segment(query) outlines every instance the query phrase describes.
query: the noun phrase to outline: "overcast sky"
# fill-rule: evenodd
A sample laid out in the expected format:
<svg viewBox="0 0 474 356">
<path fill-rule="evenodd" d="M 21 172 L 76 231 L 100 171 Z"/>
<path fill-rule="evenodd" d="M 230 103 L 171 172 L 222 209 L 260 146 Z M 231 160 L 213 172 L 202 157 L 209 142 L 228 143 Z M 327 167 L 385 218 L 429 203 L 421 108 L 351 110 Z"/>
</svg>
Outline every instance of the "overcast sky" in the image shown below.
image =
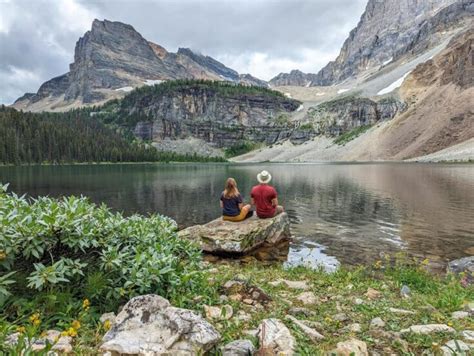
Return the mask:
<svg viewBox="0 0 474 356">
<path fill-rule="evenodd" d="M 26 92 L 36 92 L 44 81 L 67 72 L 69 64 L 73 61 L 74 47 L 77 39 L 89 29 L 94 18 L 128 22 L 148 40 L 160 44 L 170 51 L 175 51 L 180 47 L 188 47 L 213 57 L 241 73 L 250 73 L 267 81 L 279 73 L 297 69 L 307 72 L 316 72 L 329 61 L 336 57 L 343 42 L 351 29 L 355 27 L 365 7 L 367 0 L 154 0 L 0 0 L 0 103 L 9 104 Z"/>
</svg>

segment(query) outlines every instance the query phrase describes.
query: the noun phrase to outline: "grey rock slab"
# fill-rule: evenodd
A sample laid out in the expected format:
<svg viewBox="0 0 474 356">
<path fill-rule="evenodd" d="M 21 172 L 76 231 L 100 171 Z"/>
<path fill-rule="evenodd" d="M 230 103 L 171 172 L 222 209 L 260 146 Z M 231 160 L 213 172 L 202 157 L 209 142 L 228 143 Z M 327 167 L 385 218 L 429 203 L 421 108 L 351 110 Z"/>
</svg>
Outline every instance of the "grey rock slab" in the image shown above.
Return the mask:
<svg viewBox="0 0 474 356">
<path fill-rule="evenodd" d="M 443 324 L 427 324 L 425 325 L 413 325 L 406 329 L 401 330 L 400 333 L 403 334 L 409 333 L 420 334 L 429 334 L 439 332 L 449 333 L 453 333 L 456 331 L 452 328 L 447 325 Z"/>
<path fill-rule="evenodd" d="M 260 219 L 255 216 L 240 222 L 233 222 L 225 221 L 219 218 L 204 225 L 195 225 L 178 232 L 179 236 L 193 241 L 197 243 L 203 251 L 214 253 L 244 254 L 249 252 L 260 246 L 265 242 L 273 244 L 290 237 L 290 227 L 288 215 L 286 213 L 282 213 L 273 218 L 267 219 Z"/>
<path fill-rule="evenodd" d="M 472 347 L 460 340 L 449 340 L 441 349 L 443 353 L 443 356 L 461 356 L 468 355 L 468 354 Z"/>
<path fill-rule="evenodd" d="M 370 323 L 370 328 L 383 328 L 385 326 L 385 322 L 379 317 L 375 317 L 377 318 L 373 318 Z"/>
<path fill-rule="evenodd" d="M 259 326 L 258 330 L 258 334 L 260 341 L 260 347 L 263 349 L 276 355 L 282 354 L 283 355 L 290 356 L 294 355 L 294 350 L 296 345 L 296 341 L 289 330 L 281 320 L 277 319 L 271 318 L 269 319 L 264 319 Z"/>
<path fill-rule="evenodd" d="M 231 342 L 227 344 L 221 349 L 222 353 L 222 356 L 246 356 L 253 355 L 255 351 L 255 348 L 253 344 L 250 340 L 244 339 L 240 339 L 242 340 L 236 340 Z"/>
<path fill-rule="evenodd" d="M 314 342 L 316 342 L 322 339 L 324 339 L 324 336 L 317 331 L 313 329 L 308 326 L 303 322 L 290 315 L 286 315 L 286 319 L 291 321 L 292 322 L 302 330 L 304 334 Z"/>
<path fill-rule="evenodd" d="M 123 354 L 138 354 L 138 355 L 167 353 L 172 354 L 187 353 L 192 355 L 207 352 L 215 346 L 220 339 L 220 334 L 204 318 L 190 310 L 172 307 L 167 299 L 152 294 L 135 297 L 128 302 L 117 316 L 114 325 L 103 337 L 103 343 L 100 347 L 101 351 Z"/>
<path fill-rule="evenodd" d="M 394 314 L 405 315 L 414 315 L 417 314 L 413 311 L 403 309 L 393 308 L 389 308 L 389 311 Z"/>
</svg>

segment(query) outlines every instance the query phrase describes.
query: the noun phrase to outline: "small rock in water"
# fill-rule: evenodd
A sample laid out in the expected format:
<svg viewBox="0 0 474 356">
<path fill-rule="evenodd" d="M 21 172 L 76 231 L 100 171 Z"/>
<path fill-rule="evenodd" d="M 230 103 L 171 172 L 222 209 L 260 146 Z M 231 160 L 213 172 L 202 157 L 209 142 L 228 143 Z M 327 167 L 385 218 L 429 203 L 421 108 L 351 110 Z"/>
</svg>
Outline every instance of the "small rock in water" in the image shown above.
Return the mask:
<svg viewBox="0 0 474 356">
<path fill-rule="evenodd" d="M 243 339 L 239 340 L 233 341 L 227 344 L 221 349 L 222 353 L 222 356 L 244 356 L 253 355 L 255 351 L 255 347 L 254 346 L 250 340 Z"/>
<path fill-rule="evenodd" d="M 337 343 L 336 347 L 337 348 L 329 352 L 329 355 L 346 356 L 368 356 L 367 346 L 365 342 L 355 339 L 351 339 L 346 341 Z"/>
<path fill-rule="evenodd" d="M 379 317 L 375 317 L 377 318 L 373 318 L 370 323 L 370 328 L 383 328 L 385 326 L 385 322 Z"/>
<path fill-rule="evenodd" d="M 402 315 L 412 315 L 416 314 L 415 312 L 407 310 L 394 308 L 389 308 L 389 311 L 392 313 Z"/>
<path fill-rule="evenodd" d="M 265 352 L 269 352 L 269 354 L 290 356 L 294 354 L 294 349 L 297 342 L 291 334 L 289 329 L 278 319 L 270 318 L 272 319 L 264 319 L 259 326 L 258 333 L 260 340 L 261 349 Z"/>
<path fill-rule="evenodd" d="M 441 349 L 443 353 L 443 356 L 462 356 L 467 355 L 471 348 L 471 347 L 464 342 L 460 340 L 449 340 Z"/>
<path fill-rule="evenodd" d="M 470 343 L 474 343 L 474 331 L 472 330 L 465 330 L 461 332 L 461 337 L 462 335 L 463 339 Z"/>
<path fill-rule="evenodd" d="M 381 292 L 379 292 L 379 291 L 369 287 L 365 295 L 368 299 L 376 299 L 380 297 L 381 296 Z"/>
<path fill-rule="evenodd" d="M 447 325 L 443 324 L 428 324 L 424 325 L 413 325 L 406 329 L 401 330 L 400 332 L 401 334 L 410 333 L 410 332 L 416 334 L 429 334 L 439 332 L 454 333 L 455 331 L 453 328 Z"/>
<path fill-rule="evenodd" d="M 465 311 L 456 311 L 451 314 L 451 317 L 454 319 L 463 319 L 469 317 L 469 312 Z"/>
<path fill-rule="evenodd" d="M 304 292 L 299 295 L 298 295 L 296 299 L 305 305 L 309 305 L 316 304 L 317 302 L 317 298 L 313 292 Z"/>
<path fill-rule="evenodd" d="M 411 295 L 411 290 L 407 285 L 403 285 L 400 291 L 400 293 L 401 297 L 405 298 L 409 298 Z"/>
</svg>

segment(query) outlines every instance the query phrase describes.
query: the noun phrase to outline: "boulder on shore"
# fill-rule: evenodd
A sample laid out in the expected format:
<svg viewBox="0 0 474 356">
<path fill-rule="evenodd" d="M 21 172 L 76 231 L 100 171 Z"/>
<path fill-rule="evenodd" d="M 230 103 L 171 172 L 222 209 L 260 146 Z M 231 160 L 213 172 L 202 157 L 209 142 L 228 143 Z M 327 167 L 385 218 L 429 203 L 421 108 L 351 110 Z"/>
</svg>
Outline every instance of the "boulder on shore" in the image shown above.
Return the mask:
<svg viewBox="0 0 474 356">
<path fill-rule="evenodd" d="M 447 271 L 448 273 L 452 273 L 457 275 L 461 273 L 465 273 L 465 282 L 470 284 L 474 283 L 474 256 L 470 256 L 448 262 Z"/>
<path fill-rule="evenodd" d="M 265 243 L 274 244 L 290 237 L 290 228 L 288 214 L 282 213 L 273 218 L 265 219 L 260 219 L 254 216 L 241 222 L 229 222 L 219 218 L 203 225 L 195 225 L 178 232 L 178 236 L 197 242 L 203 251 L 211 253 L 224 254 L 234 254 L 239 255 L 247 253 L 251 251 Z"/>
<path fill-rule="evenodd" d="M 116 354 L 135 354 L 139 355 L 162 354 L 175 354 L 198 355 L 205 353 L 214 347 L 220 339 L 220 334 L 203 318 L 190 310 L 172 307 L 166 299 L 156 295 L 143 295 L 131 299 L 117 316 L 112 328 L 104 336 L 101 351 Z"/>
</svg>

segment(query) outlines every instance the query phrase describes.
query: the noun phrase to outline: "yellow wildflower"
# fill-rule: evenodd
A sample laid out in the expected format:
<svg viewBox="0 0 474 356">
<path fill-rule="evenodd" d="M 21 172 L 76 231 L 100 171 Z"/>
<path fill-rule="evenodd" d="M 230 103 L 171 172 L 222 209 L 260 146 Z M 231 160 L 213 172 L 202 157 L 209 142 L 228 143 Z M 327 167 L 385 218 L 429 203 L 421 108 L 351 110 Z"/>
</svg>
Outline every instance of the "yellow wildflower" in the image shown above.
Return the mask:
<svg viewBox="0 0 474 356">
<path fill-rule="evenodd" d="M 111 323 L 109 319 L 105 320 L 105 321 L 103 325 L 105 330 L 108 331 L 111 327 Z"/>
<path fill-rule="evenodd" d="M 90 302 L 87 298 L 83 300 L 83 304 L 82 305 L 83 309 L 88 310 L 90 306 Z"/>
<path fill-rule="evenodd" d="M 325 317 L 324 321 L 325 319 L 325 322 L 329 323 L 333 320 L 329 317 Z"/>
<path fill-rule="evenodd" d="M 29 317 L 30 322 L 35 326 L 39 326 L 41 324 L 40 315 L 39 313 L 35 313 Z"/>
<path fill-rule="evenodd" d="M 67 331 L 68 336 L 74 337 L 77 336 L 77 332 L 74 328 L 70 327 Z"/>
<path fill-rule="evenodd" d="M 428 258 L 425 258 L 421 263 L 421 264 L 426 266 L 426 265 L 430 264 L 428 263 L 430 262 Z"/>
<path fill-rule="evenodd" d="M 61 336 L 68 336 L 68 331 L 62 331 L 61 334 Z"/>
<path fill-rule="evenodd" d="M 453 326 L 453 323 L 450 321 L 446 324 L 451 327 Z"/>
<path fill-rule="evenodd" d="M 374 268 L 379 269 L 382 267 L 382 261 L 380 260 L 376 261 L 374 264 Z"/>
<path fill-rule="evenodd" d="M 77 330 L 81 327 L 81 323 L 77 320 L 74 320 L 72 323 L 72 329 L 73 327 L 76 331 Z"/>
<path fill-rule="evenodd" d="M 16 329 L 17 332 L 21 334 L 23 334 L 26 330 L 27 329 L 23 326 L 18 326 Z"/>
<path fill-rule="evenodd" d="M 6 253 L 2 250 L 0 250 L 0 261 L 6 258 Z"/>
</svg>

